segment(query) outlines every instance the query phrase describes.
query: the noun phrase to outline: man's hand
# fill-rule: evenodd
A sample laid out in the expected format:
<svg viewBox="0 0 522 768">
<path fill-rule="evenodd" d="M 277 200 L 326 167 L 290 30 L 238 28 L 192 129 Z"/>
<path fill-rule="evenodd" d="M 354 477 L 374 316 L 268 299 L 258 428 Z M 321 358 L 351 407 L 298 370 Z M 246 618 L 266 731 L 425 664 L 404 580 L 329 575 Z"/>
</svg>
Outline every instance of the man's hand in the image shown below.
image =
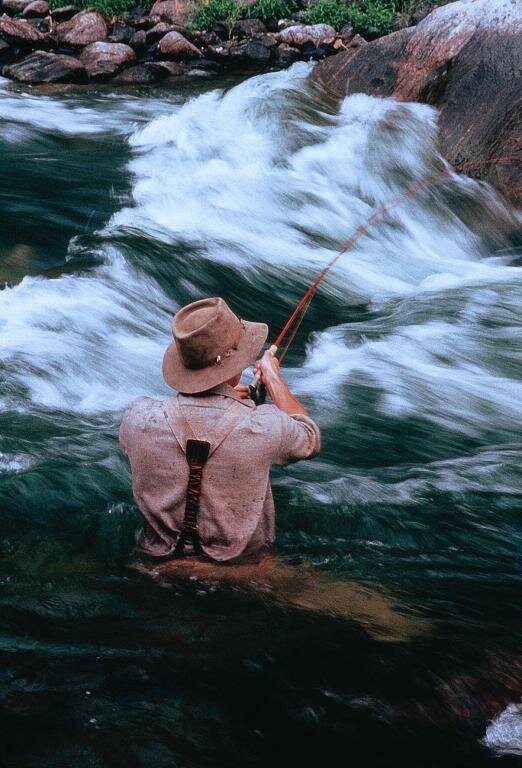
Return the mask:
<svg viewBox="0 0 522 768">
<path fill-rule="evenodd" d="M 250 390 L 248 385 L 244 384 L 239 384 L 234 387 L 235 392 L 238 394 L 241 399 L 245 399 L 249 398 L 250 394 Z"/>
<path fill-rule="evenodd" d="M 261 359 L 257 361 L 254 368 L 255 372 L 261 376 L 261 382 L 265 385 L 274 404 L 281 410 L 291 415 L 296 414 L 300 414 L 307 415 L 307 410 L 291 392 L 288 386 L 282 377 L 280 371 L 280 364 L 273 351 L 269 349 L 263 355 Z"/>
</svg>

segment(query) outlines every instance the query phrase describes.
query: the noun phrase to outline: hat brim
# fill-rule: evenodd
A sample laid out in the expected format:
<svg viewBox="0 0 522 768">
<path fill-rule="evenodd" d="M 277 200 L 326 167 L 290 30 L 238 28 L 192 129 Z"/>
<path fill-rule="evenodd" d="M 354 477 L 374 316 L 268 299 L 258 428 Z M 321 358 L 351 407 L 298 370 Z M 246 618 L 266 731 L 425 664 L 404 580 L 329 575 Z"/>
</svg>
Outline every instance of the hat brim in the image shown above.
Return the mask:
<svg viewBox="0 0 522 768">
<path fill-rule="evenodd" d="M 259 354 L 268 335 L 268 326 L 263 323 L 248 322 L 243 320 L 245 330 L 237 347 L 231 354 L 223 359 L 220 364 L 216 363 L 206 367 L 197 369 L 192 369 L 185 366 L 175 342 L 171 343 L 164 354 L 162 370 L 164 379 L 169 386 L 180 392 L 188 394 L 203 392 L 228 380 L 251 364 Z"/>
</svg>

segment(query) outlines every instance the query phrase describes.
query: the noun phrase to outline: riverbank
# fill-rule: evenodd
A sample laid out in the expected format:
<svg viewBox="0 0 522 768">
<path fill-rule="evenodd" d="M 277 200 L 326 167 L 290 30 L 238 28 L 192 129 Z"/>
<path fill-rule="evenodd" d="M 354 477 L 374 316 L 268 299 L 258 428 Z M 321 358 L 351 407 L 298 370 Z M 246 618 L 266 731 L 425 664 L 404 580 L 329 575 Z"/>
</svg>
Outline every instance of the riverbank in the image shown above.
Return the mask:
<svg viewBox="0 0 522 768">
<path fill-rule="evenodd" d="M 298 8 L 291 2 L 265 7 L 258 3 L 250 8 L 213 1 L 201 6 L 181 0 L 159 0 L 148 10 L 138 8 L 110 17 L 93 7 L 84 9 L 73 5 L 51 8 L 47 0 L 2 0 L 0 23 L 0 62 L 3 76 L 26 84 L 107 82 L 124 85 L 154 83 L 187 74 L 214 73 L 242 69 L 283 69 L 298 61 L 320 60 L 342 51 L 354 51 L 390 29 L 398 29 L 418 23 L 435 7 L 437 3 L 391 3 L 389 8 L 381 6 L 378 14 L 341 3 L 323 2 L 309 8 L 305 5 L 281 19 L 277 12 Z M 409 8 L 409 12 L 392 13 L 393 8 Z"/>
</svg>

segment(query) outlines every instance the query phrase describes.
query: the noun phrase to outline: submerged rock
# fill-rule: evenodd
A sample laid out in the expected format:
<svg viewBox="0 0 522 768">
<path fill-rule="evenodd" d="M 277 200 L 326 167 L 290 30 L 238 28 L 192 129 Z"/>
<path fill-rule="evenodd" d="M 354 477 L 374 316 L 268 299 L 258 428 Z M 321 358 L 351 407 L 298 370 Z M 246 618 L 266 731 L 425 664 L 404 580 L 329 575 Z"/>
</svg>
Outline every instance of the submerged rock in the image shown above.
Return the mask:
<svg viewBox="0 0 522 768">
<path fill-rule="evenodd" d="M 502 164 L 485 164 L 477 169 L 469 169 L 470 174 L 494 183 L 512 202 L 520 202 L 522 191 L 520 124 L 521 119 L 520 88 L 520 35 L 522 31 L 522 6 L 509 0 L 462 0 L 436 9 L 415 27 L 407 28 L 358 48 L 345 51 L 320 64 L 311 76 L 339 96 L 360 92 L 380 96 L 392 96 L 400 100 L 421 102 L 439 107 L 440 150 L 451 163 L 459 166 L 506 156 L 515 156 L 520 161 Z"/>
<path fill-rule="evenodd" d="M 4 67 L 2 73 L 5 76 L 21 82 L 33 84 L 74 82 L 79 83 L 87 81 L 87 74 L 83 64 L 74 57 L 42 51 L 38 51 L 31 54 L 19 62 Z"/>
<path fill-rule="evenodd" d="M 158 53 L 162 56 L 177 60 L 194 58 L 203 56 L 201 51 L 178 32 L 172 30 L 161 38 L 158 45 Z"/>
<path fill-rule="evenodd" d="M 80 60 L 91 79 L 107 79 L 119 72 L 125 65 L 135 61 L 136 55 L 133 49 L 129 46 L 122 43 L 98 42 L 94 42 L 84 48 L 80 56 Z"/>
<path fill-rule="evenodd" d="M 101 14 L 97 11 L 91 9 L 87 9 L 72 16 L 70 20 L 58 24 L 56 31 L 56 35 L 59 43 L 65 45 L 73 47 L 83 47 L 94 42 L 105 40 L 107 36 L 107 26 Z"/>
</svg>

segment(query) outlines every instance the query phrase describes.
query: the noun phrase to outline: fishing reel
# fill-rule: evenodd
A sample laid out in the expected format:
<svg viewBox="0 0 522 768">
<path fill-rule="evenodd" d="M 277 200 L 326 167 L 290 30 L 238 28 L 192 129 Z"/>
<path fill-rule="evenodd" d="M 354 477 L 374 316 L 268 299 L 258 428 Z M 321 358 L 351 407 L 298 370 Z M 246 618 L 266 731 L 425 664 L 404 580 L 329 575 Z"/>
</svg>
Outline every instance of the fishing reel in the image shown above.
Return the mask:
<svg viewBox="0 0 522 768">
<path fill-rule="evenodd" d="M 260 375 L 257 372 L 254 376 L 253 380 L 249 386 L 249 396 L 256 406 L 264 404 L 266 400 L 267 392 L 265 385 L 262 383 Z M 270 346 L 269 350 L 274 356 L 279 348 L 275 344 Z"/>
</svg>

